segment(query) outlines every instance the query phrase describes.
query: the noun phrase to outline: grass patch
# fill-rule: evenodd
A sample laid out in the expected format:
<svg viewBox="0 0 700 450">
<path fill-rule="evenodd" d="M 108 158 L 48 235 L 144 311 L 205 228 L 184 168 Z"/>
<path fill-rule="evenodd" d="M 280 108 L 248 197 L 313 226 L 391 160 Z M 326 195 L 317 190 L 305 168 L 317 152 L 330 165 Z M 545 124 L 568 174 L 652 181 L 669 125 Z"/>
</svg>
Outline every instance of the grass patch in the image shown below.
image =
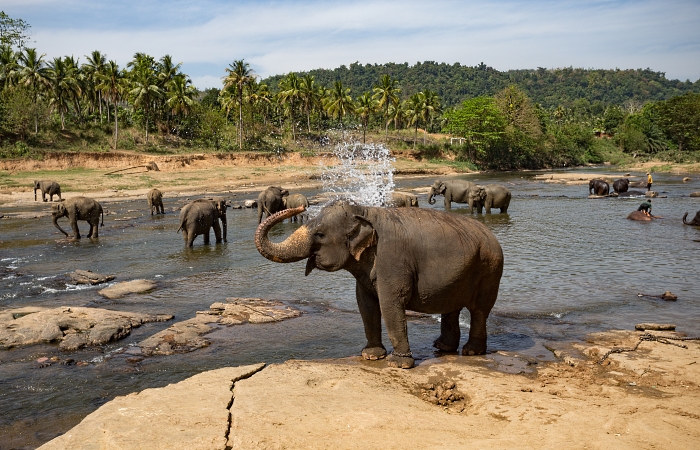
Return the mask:
<svg viewBox="0 0 700 450">
<path fill-rule="evenodd" d="M 470 161 L 462 161 L 456 160 L 456 161 L 435 158 L 428 160 L 429 163 L 439 165 L 448 166 L 454 169 L 459 172 L 469 172 L 478 171 L 479 169 L 477 165 Z"/>
<path fill-rule="evenodd" d="M 664 165 L 653 166 L 648 170 L 651 172 L 671 172 L 673 168 L 673 166 L 669 164 L 662 164 Z"/>
</svg>

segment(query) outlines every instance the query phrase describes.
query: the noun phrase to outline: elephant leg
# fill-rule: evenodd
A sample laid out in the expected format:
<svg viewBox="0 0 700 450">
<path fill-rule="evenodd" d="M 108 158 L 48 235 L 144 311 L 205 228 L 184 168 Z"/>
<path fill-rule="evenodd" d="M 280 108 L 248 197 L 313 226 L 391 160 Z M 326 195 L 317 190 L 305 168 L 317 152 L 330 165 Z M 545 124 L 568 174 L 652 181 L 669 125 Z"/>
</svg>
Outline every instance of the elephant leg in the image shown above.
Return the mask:
<svg viewBox="0 0 700 450">
<path fill-rule="evenodd" d="M 468 308 L 471 316 L 469 338 L 462 350 L 462 354 L 467 356 L 485 354 L 487 347 L 487 335 L 486 322 L 489 314 L 496 300 L 498 293 L 498 280 L 493 281 L 487 279 L 482 281 L 482 286 L 477 294 L 476 301 L 477 305 Z"/>
<path fill-rule="evenodd" d="M 221 228 L 219 224 L 219 219 L 214 219 L 213 226 L 216 243 L 221 243 L 222 241 Z"/>
<path fill-rule="evenodd" d="M 205 244 L 210 244 L 210 227 L 206 227 L 203 233 L 204 243 Z"/>
<path fill-rule="evenodd" d="M 43 202 L 47 202 L 46 195 L 46 191 L 45 193 L 42 189 L 42 200 Z"/>
<path fill-rule="evenodd" d="M 386 350 L 382 343 L 381 332 L 381 312 L 378 299 L 373 293 L 369 292 L 358 283 L 356 283 L 356 297 L 359 309 L 363 322 L 367 343 L 362 352 L 363 358 L 367 360 L 377 360 L 386 357 Z"/>
<path fill-rule="evenodd" d="M 187 231 L 186 239 L 186 243 L 187 247 L 193 247 L 193 242 L 195 239 L 197 235 L 194 229 Z"/>
<path fill-rule="evenodd" d="M 451 200 L 446 194 L 444 202 L 444 207 L 445 211 L 451 211 Z"/>
<path fill-rule="evenodd" d="M 505 205 L 501 207 L 500 210 L 501 213 L 507 213 L 508 206 L 506 205 Z"/>
<path fill-rule="evenodd" d="M 81 235 L 80 235 L 77 223 L 77 219 L 71 219 L 70 221 L 72 230 L 73 230 L 74 235 L 74 239 L 81 239 Z"/>
<path fill-rule="evenodd" d="M 460 310 L 454 312 L 441 315 L 441 335 L 434 341 L 433 346 L 438 349 L 443 351 L 450 352 L 456 351 L 459 346 L 459 342 L 461 333 L 459 323 Z"/>
<path fill-rule="evenodd" d="M 485 213 L 487 214 L 491 214 L 491 210 L 492 204 L 489 202 L 488 201 L 485 205 Z"/>
<path fill-rule="evenodd" d="M 385 280 L 378 288 L 379 303 L 382 316 L 384 319 L 389 337 L 393 347 L 393 352 L 387 358 L 389 366 L 394 367 L 407 369 L 413 367 L 414 361 L 408 340 L 406 316 L 404 306 L 410 296 L 410 289 L 405 289 L 406 283 L 396 280 Z M 389 286 L 403 286 L 398 292 Z"/>
</svg>

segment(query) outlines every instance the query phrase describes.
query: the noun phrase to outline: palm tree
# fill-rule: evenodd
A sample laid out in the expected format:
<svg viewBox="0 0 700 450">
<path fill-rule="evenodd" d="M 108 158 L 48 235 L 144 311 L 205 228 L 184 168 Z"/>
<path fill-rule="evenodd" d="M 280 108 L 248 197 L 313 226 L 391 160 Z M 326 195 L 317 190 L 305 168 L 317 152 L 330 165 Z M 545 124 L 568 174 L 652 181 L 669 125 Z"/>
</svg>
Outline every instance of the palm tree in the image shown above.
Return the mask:
<svg viewBox="0 0 700 450">
<path fill-rule="evenodd" d="M 350 113 L 354 112 L 354 103 L 350 94 L 350 88 L 343 88 L 342 81 L 338 80 L 334 82 L 334 86 L 330 93 L 330 97 L 326 98 L 326 109 L 331 116 L 339 119 L 341 126 L 343 117 Z"/>
<path fill-rule="evenodd" d="M 80 71 L 79 62 L 72 56 L 66 56 L 64 59 L 64 63 L 66 67 L 66 72 L 71 81 L 70 82 L 71 87 L 69 91 L 69 96 L 72 100 L 73 108 L 78 119 L 82 122 L 82 116 L 81 97 L 85 91 L 85 79 L 84 74 Z"/>
<path fill-rule="evenodd" d="M 292 126 L 292 131 L 293 139 L 295 139 L 295 122 L 294 117 L 297 103 L 301 98 L 301 82 L 294 72 L 290 72 L 285 78 L 281 79 L 279 83 L 280 91 L 278 95 L 279 103 L 283 106 L 285 106 L 290 118 Z"/>
<path fill-rule="evenodd" d="M 427 116 L 427 108 L 425 100 L 425 96 L 422 91 L 411 96 L 408 101 L 406 106 L 407 106 L 406 114 L 409 121 L 409 125 L 415 125 L 415 132 L 414 136 L 413 149 L 415 149 L 417 138 L 417 132 L 418 126 L 422 123 L 424 123 Z"/>
<path fill-rule="evenodd" d="M 375 86 L 373 90 L 374 94 L 373 97 L 378 103 L 378 107 L 384 110 L 385 126 L 385 140 L 388 140 L 388 126 L 391 121 L 389 110 L 392 105 L 395 107 L 399 104 L 398 92 L 399 94 L 401 89 L 396 87 L 398 81 L 386 74 L 381 76 L 379 85 Z"/>
<path fill-rule="evenodd" d="M 183 63 L 174 64 L 171 55 L 166 55 L 162 57 L 160 61 L 157 65 L 159 86 L 162 89 L 166 89 L 168 85 L 177 75 L 181 75 L 180 69 Z"/>
<path fill-rule="evenodd" d="M 36 114 L 36 107 L 40 89 L 48 86 L 49 84 L 47 69 L 43 60 L 44 54 L 38 55 L 35 48 L 25 48 L 19 55 L 19 59 L 21 66 L 19 73 L 19 83 L 29 89 L 32 94 L 33 101 L 35 108 L 35 134 L 38 133 L 38 118 Z"/>
<path fill-rule="evenodd" d="M 243 60 L 236 60 L 225 69 L 228 74 L 224 79 L 224 89 L 235 87 L 238 100 L 239 112 L 239 149 L 242 149 L 243 131 L 242 116 L 243 94 L 244 87 L 254 79 L 255 75 L 253 71 L 249 68 L 249 64 Z"/>
<path fill-rule="evenodd" d="M 18 63 L 18 55 L 12 48 L 10 45 L 2 45 L 0 48 L 0 91 L 4 90 L 4 89 L 13 85 L 16 77 L 19 66 Z"/>
<path fill-rule="evenodd" d="M 366 132 L 368 125 L 370 117 L 376 112 L 378 106 L 378 102 L 372 98 L 372 96 L 369 92 L 365 92 L 358 98 L 355 107 L 355 112 L 359 117 L 362 124 L 363 130 L 363 143 L 366 143 Z"/>
<path fill-rule="evenodd" d="M 435 117 L 441 113 L 440 99 L 436 92 L 432 91 L 426 89 L 423 93 L 424 95 L 424 122 L 426 126 L 423 142 L 425 146 L 425 141 L 427 133 L 428 126 L 432 126 L 434 117 Z"/>
<path fill-rule="evenodd" d="M 307 119 L 307 124 L 308 132 L 311 133 L 310 120 L 311 111 L 320 104 L 320 92 L 319 87 L 316 83 L 314 77 L 310 75 L 306 75 L 301 81 L 299 94 Z"/>
<path fill-rule="evenodd" d="M 125 75 L 123 71 L 121 71 L 115 61 L 111 60 L 105 66 L 104 74 L 99 77 L 100 83 L 97 88 L 104 92 L 106 97 L 111 101 L 114 106 L 114 116 L 115 120 L 114 137 L 114 149 L 117 150 L 118 136 L 118 110 L 117 112 L 118 103 L 121 99 L 125 88 Z"/>
<path fill-rule="evenodd" d="M 82 66 L 83 71 L 85 74 L 86 78 L 90 85 L 92 93 L 96 94 L 96 101 L 98 105 L 100 120 L 101 123 L 103 114 L 102 109 L 102 93 L 97 87 L 100 81 L 100 78 L 104 73 L 107 62 L 106 57 L 99 50 L 94 50 L 90 55 L 86 55 L 87 63 Z"/>
<path fill-rule="evenodd" d="M 260 105 L 270 106 L 271 100 L 271 96 L 267 84 L 259 83 L 254 78 L 247 86 L 245 93 L 245 102 L 252 106 L 250 107 L 251 125 L 254 120 L 254 114 Z M 265 112 L 263 112 L 263 119 L 266 124 L 267 122 L 267 116 Z"/>
<path fill-rule="evenodd" d="M 168 85 L 167 98 L 166 104 L 170 109 L 172 114 L 177 115 L 181 113 L 185 115 L 189 114 L 191 107 L 194 102 L 193 98 L 197 92 L 195 88 L 191 84 L 191 80 L 183 74 L 179 74 L 174 76 Z"/>
<path fill-rule="evenodd" d="M 149 119 L 152 106 L 156 100 L 162 97 L 162 91 L 157 84 L 158 80 L 152 68 L 147 66 L 141 65 L 134 68 L 132 72 L 133 79 L 132 82 L 132 89 L 129 91 L 134 107 L 143 108 L 145 117 L 145 140 L 148 144 L 148 137 Z"/>
<path fill-rule="evenodd" d="M 56 107 L 60 115 L 62 130 L 65 130 L 65 115 L 68 111 L 68 100 L 72 93 L 78 91 L 77 81 L 70 72 L 71 68 L 63 58 L 55 57 L 48 65 L 47 73 L 49 81 L 51 97 L 50 104 Z"/>
</svg>

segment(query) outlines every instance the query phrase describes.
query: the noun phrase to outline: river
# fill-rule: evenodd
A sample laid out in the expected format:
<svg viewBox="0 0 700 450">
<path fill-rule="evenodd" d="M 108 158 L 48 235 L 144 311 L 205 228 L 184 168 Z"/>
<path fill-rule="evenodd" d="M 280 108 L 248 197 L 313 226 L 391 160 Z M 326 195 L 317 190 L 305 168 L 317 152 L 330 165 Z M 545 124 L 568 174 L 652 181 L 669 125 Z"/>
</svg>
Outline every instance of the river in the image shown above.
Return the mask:
<svg viewBox="0 0 700 450">
<path fill-rule="evenodd" d="M 205 370 L 259 362 L 274 363 L 292 359 L 321 359 L 358 355 L 365 342 L 361 321 L 354 299 L 354 280 L 347 272 L 327 273 L 316 271 L 304 278 L 304 261 L 287 265 L 269 262 L 258 254 L 252 239 L 257 223 L 257 210 L 228 210 L 228 244 L 204 246 L 200 236 L 192 249 L 184 249 L 181 235 L 176 234 L 178 214 L 171 209 L 183 205 L 186 199 L 165 198 L 166 216 L 150 216 L 145 200 L 102 203 L 110 212 L 96 242 L 85 238 L 76 243 L 56 243 L 61 236 L 51 223 L 51 218 L 0 220 L 0 309 L 28 306 L 90 306 L 125 311 L 172 314 L 178 322 L 228 297 L 259 297 L 287 301 L 306 312 L 301 317 L 273 324 L 220 327 L 208 336 L 211 346 L 186 354 L 152 357 L 135 364 L 119 352 L 168 326 L 173 322 L 144 324 L 121 341 L 68 353 L 58 351 L 58 345 L 42 345 L 0 351 L 0 448 L 34 448 L 71 428 L 85 416 L 113 397 L 178 381 Z M 533 172 L 454 176 L 480 182 L 506 184 L 514 194 L 508 214 L 474 215 L 494 232 L 504 249 L 505 265 L 499 297 L 488 323 L 490 351 L 514 351 L 540 359 L 553 358 L 545 346 L 548 341 L 575 341 L 594 331 L 633 328 L 639 322 L 675 323 L 680 331 L 700 335 L 699 227 L 684 226 L 680 219 L 687 210 L 691 219 L 700 207 L 700 199 L 687 197 L 690 192 L 700 191 L 700 181 L 681 182 L 682 176 L 655 174 L 654 189 L 669 198 L 654 199 L 654 213 L 665 218 L 649 223 L 627 221 L 625 217 L 641 203 L 642 199 L 587 199 L 587 185 L 547 184 L 533 180 Z M 97 294 L 98 287 L 67 286 L 65 274 L 77 268 L 118 275 L 116 282 L 140 277 L 158 281 L 158 290 L 109 302 Z M 409 338 L 417 362 L 436 356 L 430 345 L 439 332 L 438 320 L 421 318 L 409 321 Z M 415 177 L 396 180 L 397 189 L 407 190 L 429 186 L 435 177 Z M 36 359 L 53 356 L 89 362 L 86 366 L 56 364 L 40 369 Z M 677 303 L 637 296 L 638 292 L 658 294 L 668 290 L 678 295 Z M 283 222 L 269 234 L 280 240 L 299 225 Z M 3 213 L 45 210 L 49 205 L 38 203 L 22 207 L 2 208 Z M 442 198 L 428 206 L 426 193 L 419 194 L 420 207 L 443 209 Z M 453 214 L 469 214 L 464 205 L 453 204 Z M 321 192 L 313 189 L 300 191 L 310 197 Z M 233 199 L 256 198 L 257 191 Z"/>
</svg>

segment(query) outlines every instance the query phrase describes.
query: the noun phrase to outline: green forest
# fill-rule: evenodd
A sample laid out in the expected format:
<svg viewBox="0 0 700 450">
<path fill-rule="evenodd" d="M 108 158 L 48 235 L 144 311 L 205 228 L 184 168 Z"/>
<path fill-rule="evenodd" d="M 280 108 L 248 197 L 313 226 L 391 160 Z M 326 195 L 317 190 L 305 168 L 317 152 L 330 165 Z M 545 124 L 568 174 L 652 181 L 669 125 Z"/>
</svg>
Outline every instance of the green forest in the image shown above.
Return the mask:
<svg viewBox="0 0 700 450">
<path fill-rule="evenodd" d="M 40 158 L 49 151 L 103 151 L 126 150 L 165 154 L 192 151 L 231 152 L 235 151 L 302 152 L 317 151 L 333 132 L 345 129 L 354 139 L 385 143 L 393 150 L 412 151 L 417 158 L 444 159 L 473 168 L 500 170 L 570 166 L 605 162 L 619 163 L 639 158 L 678 162 L 700 162 L 700 82 L 667 80 L 664 73 L 643 70 L 545 69 L 498 71 L 483 64 L 468 66 L 435 63 L 360 65 L 280 75 L 261 79 L 244 59 L 234 61 L 222 70 L 222 87 L 199 91 L 170 55 L 156 57 L 138 52 L 123 68 L 97 49 L 88 55 L 46 58 L 39 50 L 27 46 L 30 24 L 0 12 L 0 158 Z"/>
</svg>

